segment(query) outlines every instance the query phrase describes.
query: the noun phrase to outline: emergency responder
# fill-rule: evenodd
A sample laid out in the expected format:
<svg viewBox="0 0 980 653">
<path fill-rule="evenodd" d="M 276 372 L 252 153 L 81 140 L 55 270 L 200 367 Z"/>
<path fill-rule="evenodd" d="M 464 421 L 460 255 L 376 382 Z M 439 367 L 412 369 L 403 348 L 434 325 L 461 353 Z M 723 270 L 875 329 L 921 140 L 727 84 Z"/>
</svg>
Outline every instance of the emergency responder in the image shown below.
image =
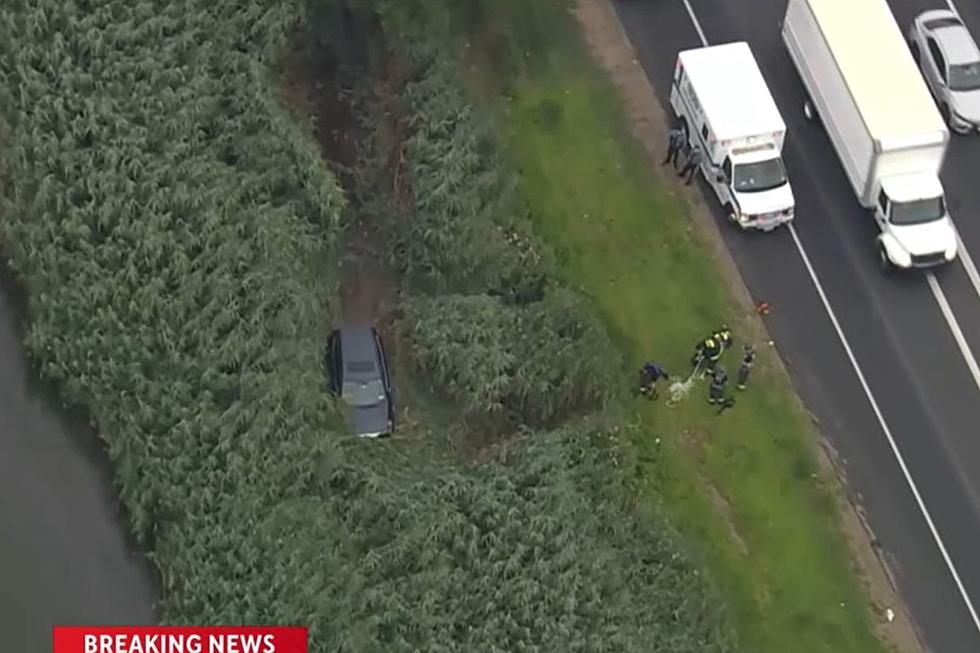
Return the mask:
<svg viewBox="0 0 980 653">
<path fill-rule="evenodd" d="M 708 404 L 722 404 L 725 399 L 725 390 L 728 379 L 727 373 L 722 365 L 718 365 L 712 375 L 711 382 L 709 386 L 709 391 Z"/>
<path fill-rule="evenodd" d="M 656 384 L 659 379 L 669 379 L 669 374 L 661 365 L 651 362 L 646 362 L 642 367 L 640 371 L 640 380 L 639 393 L 646 396 L 649 400 L 654 400 L 658 398 Z"/>
<path fill-rule="evenodd" d="M 697 342 L 694 349 L 691 360 L 691 365 L 692 369 L 697 368 L 697 366 L 703 362 L 705 358 L 705 350 L 710 337 Z"/>
<path fill-rule="evenodd" d="M 665 165 L 668 163 L 672 163 L 675 170 L 678 168 L 678 157 L 683 147 L 685 140 L 684 130 L 679 126 L 675 126 L 670 131 L 668 135 L 668 147 L 666 156 L 662 163 Z"/>
<path fill-rule="evenodd" d="M 693 368 L 697 368 L 699 364 L 703 365 L 702 372 L 705 373 L 713 371 L 723 351 L 719 342 L 712 334 L 697 344 L 691 363 Z"/>
<path fill-rule="evenodd" d="M 733 339 L 730 328 L 724 323 L 713 335 L 714 337 L 719 343 L 723 351 L 729 349 L 733 343 Z"/>
<path fill-rule="evenodd" d="M 702 150 L 699 144 L 695 144 L 688 149 L 687 158 L 684 166 L 678 174 L 679 177 L 684 177 L 685 173 L 687 175 L 686 186 L 691 184 L 702 159 Z"/>
<path fill-rule="evenodd" d="M 743 357 L 738 371 L 736 387 L 740 390 L 746 389 L 756 353 L 755 347 L 747 343 L 743 348 Z"/>
<path fill-rule="evenodd" d="M 734 397 L 726 397 L 719 403 L 719 407 L 717 413 L 720 414 L 726 410 L 734 407 L 736 401 Z"/>
</svg>

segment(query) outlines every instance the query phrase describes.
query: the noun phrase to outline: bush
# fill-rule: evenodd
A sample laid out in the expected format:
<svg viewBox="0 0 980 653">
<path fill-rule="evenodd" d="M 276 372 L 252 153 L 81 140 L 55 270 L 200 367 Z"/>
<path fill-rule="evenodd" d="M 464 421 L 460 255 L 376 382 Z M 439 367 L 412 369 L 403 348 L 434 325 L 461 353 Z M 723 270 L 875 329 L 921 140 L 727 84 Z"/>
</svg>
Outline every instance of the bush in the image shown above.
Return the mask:
<svg viewBox="0 0 980 653">
<path fill-rule="evenodd" d="M 334 290 L 315 274 L 318 259 L 331 259 L 344 199 L 320 161 L 316 146 L 277 103 L 267 70 L 299 15 L 298 7 L 269 2 L 91 3 L 46 0 L 5 3 L 0 12 L 0 70 L 7 93 L 2 99 L 4 189 L 8 197 L 0 232 L 13 266 L 29 294 L 31 322 L 27 344 L 45 375 L 62 383 L 66 402 L 86 405 L 115 465 L 117 484 L 138 539 L 153 548 L 152 557 L 164 576 L 164 618 L 193 621 L 233 611 L 260 618 L 245 597 L 278 581 L 270 577 L 277 564 L 291 564 L 288 550 L 274 560 L 251 557 L 248 530 L 281 502 L 307 494 L 336 420 L 324 395 L 316 355 L 325 332 L 324 306 Z"/>
<path fill-rule="evenodd" d="M 405 302 L 405 314 L 409 327 L 413 355 L 425 370 L 431 372 L 434 382 L 462 404 L 463 410 L 470 414 L 479 413 L 494 414 L 504 409 L 513 387 L 513 375 L 517 365 L 513 343 L 518 334 L 518 322 L 515 310 L 486 295 L 464 296 L 455 295 L 436 298 L 415 297 Z"/>
<path fill-rule="evenodd" d="M 531 301 L 541 296 L 547 275 L 551 272 L 550 262 L 531 237 L 521 200 L 515 193 L 514 183 L 495 157 L 492 137 L 461 94 L 450 70 L 428 50 L 416 49 L 410 56 L 416 68 L 414 79 L 407 84 L 402 97 L 411 134 L 404 145 L 414 200 L 412 217 L 399 244 L 399 262 L 408 277 L 430 292 L 480 293 L 489 292 L 520 301 Z"/>
<path fill-rule="evenodd" d="M 366 591 L 333 606 L 337 624 L 370 622 L 375 639 L 351 640 L 359 628 L 343 628 L 329 635 L 327 650 L 460 652 L 481 651 L 654 651 L 666 653 L 718 653 L 732 649 L 716 604 L 706 597 L 704 582 L 673 547 L 672 533 L 645 521 L 626 500 L 629 490 L 616 481 L 630 462 L 618 458 L 617 440 L 627 435 L 595 420 L 547 434 L 539 433 L 516 442 L 508 462 L 499 461 L 469 470 L 422 474 L 413 481 L 368 483 L 356 467 L 335 469 L 324 492 L 342 497 L 342 518 L 365 564 L 359 567 Z"/>
<path fill-rule="evenodd" d="M 619 387 L 617 374 L 621 368 L 619 355 L 611 346 L 605 333 L 579 300 L 571 292 L 555 290 L 542 301 L 524 306 L 507 305 L 489 296 L 447 296 L 436 298 L 412 298 L 405 305 L 413 353 L 424 369 L 432 372 L 435 382 L 461 403 L 468 413 L 495 414 L 506 409 L 519 415 L 523 422 L 534 425 L 546 424 L 573 411 L 600 407 L 613 397 Z"/>
<path fill-rule="evenodd" d="M 546 422 L 572 411 L 600 408 L 613 398 L 622 386 L 623 363 L 619 353 L 612 345 L 603 327 L 579 297 L 570 291 L 563 289 L 550 292 L 543 301 L 529 305 L 519 316 L 517 346 L 519 365 L 516 370 L 515 399 L 522 411 L 534 423 Z"/>
</svg>

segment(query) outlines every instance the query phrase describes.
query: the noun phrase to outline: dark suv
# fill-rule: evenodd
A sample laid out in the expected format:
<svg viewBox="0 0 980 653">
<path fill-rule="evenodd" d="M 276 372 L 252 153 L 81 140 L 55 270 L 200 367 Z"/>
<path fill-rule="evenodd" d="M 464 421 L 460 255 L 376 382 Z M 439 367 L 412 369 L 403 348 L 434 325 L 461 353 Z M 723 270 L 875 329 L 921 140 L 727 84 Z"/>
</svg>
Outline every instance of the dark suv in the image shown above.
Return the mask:
<svg viewBox="0 0 980 653">
<path fill-rule="evenodd" d="M 394 402 L 384 347 L 375 327 L 344 326 L 330 333 L 325 354 L 325 366 L 328 372 L 331 390 L 340 397 L 345 405 L 347 425 L 353 433 L 361 437 L 380 437 L 390 435 L 394 427 Z"/>
</svg>

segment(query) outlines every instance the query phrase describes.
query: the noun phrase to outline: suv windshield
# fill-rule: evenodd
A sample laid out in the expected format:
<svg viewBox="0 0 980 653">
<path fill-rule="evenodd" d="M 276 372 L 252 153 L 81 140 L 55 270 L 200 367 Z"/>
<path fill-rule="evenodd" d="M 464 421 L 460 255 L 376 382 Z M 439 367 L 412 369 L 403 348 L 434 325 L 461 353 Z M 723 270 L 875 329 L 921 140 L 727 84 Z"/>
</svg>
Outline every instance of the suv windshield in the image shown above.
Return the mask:
<svg viewBox="0 0 980 653">
<path fill-rule="evenodd" d="M 751 163 L 735 165 L 734 170 L 733 186 L 736 192 L 753 192 L 769 190 L 784 185 L 786 181 L 786 173 L 781 160 L 778 156 L 777 158 Z"/>
<path fill-rule="evenodd" d="M 385 393 L 383 383 L 378 379 L 363 382 L 351 381 L 344 381 L 342 389 L 342 397 L 345 403 L 354 407 L 366 407 L 373 406 L 385 400 Z"/>
<path fill-rule="evenodd" d="M 891 213 L 890 220 L 893 225 L 910 225 L 931 222 L 944 217 L 945 209 L 942 197 L 938 197 L 905 202 L 893 202 L 891 206 Z"/>
<path fill-rule="evenodd" d="M 980 90 L 980 61 L 968 64 L 951 65 L 949 73 L 949 88 L 953 91 L 967 91 Z"/>
</svg>

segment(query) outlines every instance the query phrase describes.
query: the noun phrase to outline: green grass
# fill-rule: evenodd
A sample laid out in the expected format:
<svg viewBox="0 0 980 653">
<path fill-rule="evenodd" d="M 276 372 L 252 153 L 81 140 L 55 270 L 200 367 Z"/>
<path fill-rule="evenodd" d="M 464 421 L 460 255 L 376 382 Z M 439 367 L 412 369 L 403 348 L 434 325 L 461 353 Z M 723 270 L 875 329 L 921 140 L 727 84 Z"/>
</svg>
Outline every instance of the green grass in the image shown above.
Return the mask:
<svg viewBox="0 0 980 653">
<path fill-rule="evenodd" d="M 724 320 L 736 325 L 737 308 L 726 282 L 688 229 L 690 222 L 684 202 L 652 174 L 646 154 L 625 128 L 626 120 L 613 87 L 586 54 L 570 19 L 561 18 L 556 4 L 534 3 L 533 15 L 523 15 L 517 4 L 495 16 L 497 30 L 507 28 L 507 17 L 522 24 L 525 34 L 534 34 L 525 63 L 497 69 L 497 78 L 483 70 L 475 81 L 482 89 L 506 89 L 506 96 L 484 93 L 488 107 L 499 115 L 514 164 L 521 171 L 539 235 L 554 248 L 567 281 L 591 297 L 621 349 L 636 364 L 651 358 L 683 372 L 695 340 Z M 835 485 L 818 468 L 813 446 L 816 436 L 783 373 L 763 359 L 774 354 L 764 350 L 750 390 L 740 397 L 736 408 L 718 417 L 705 403 L 706 388 L 698 386 L 681 406 L 671 411 L 662 404 L 637 406 L 646 429 L 636 442 L 641 462 L 639 476 L 650 501 L 662 503 L 722 588 L 744 649 L 763 652 L 865 653 L 885 649 L 873 633 L 869 604 L 839 526 Z M 738 344 L 726 361 L 731 372 L 737 366 Z M 544 20 L 548 26 L 536 32 L 532 23 Z M 745 547 L 732 534 L 733 526 Z"/>
</svg>

